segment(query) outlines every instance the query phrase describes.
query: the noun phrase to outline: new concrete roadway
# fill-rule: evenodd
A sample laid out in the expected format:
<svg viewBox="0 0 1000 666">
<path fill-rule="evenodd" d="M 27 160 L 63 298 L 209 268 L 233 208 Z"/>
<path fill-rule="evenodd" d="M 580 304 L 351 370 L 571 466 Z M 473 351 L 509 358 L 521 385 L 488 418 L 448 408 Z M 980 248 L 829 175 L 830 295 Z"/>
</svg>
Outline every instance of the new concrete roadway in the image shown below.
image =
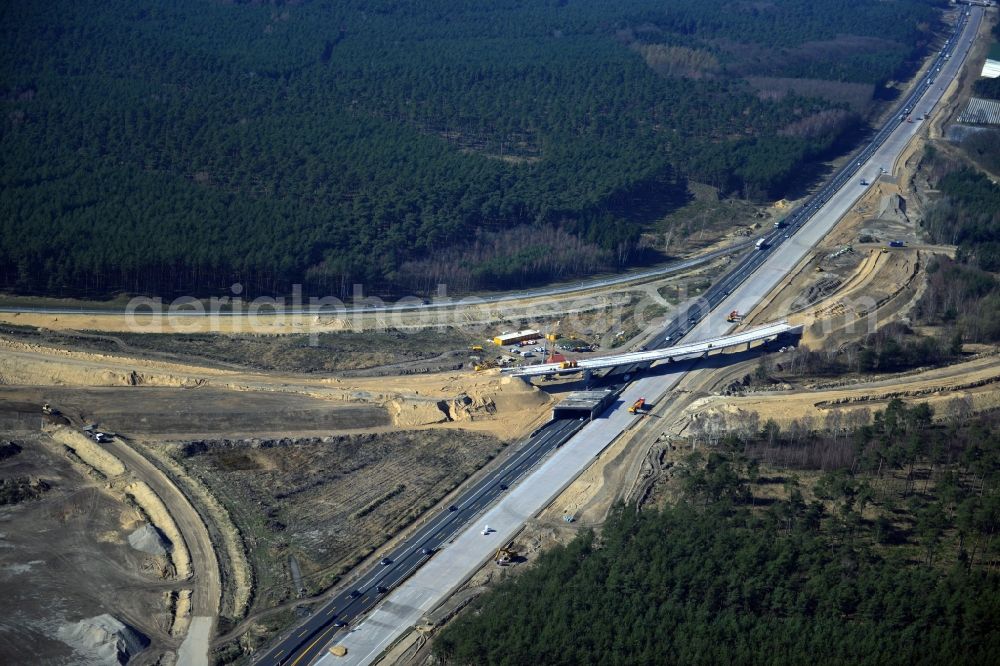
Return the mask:
<svg viewBox="0 0 1000 666">
<path fill-rule="evenodd" d="M 369 664 L 419 620 L 421 616 L 442 602 L 519 530 L 523 523 L 543 509 L 598 455 L 639 418 L 618 407 L 642 398 L 653 403 L 674 386 L 693 365 L 690 361 L 659 367 L 625 386 L 615 403 L 599 418 L 585 425 L 563 446 L 548 445 L 545 451 L 554 451 L 518 485 L 504 492 L 495 473 L 478 482 L 470 497 L 492 486 L 499 501 L 475 503 L 483 513 L 454 511 L 465 520 L 439 515 L 425 529 L 441 529 L 441 524 L 460 528 L 455 538 L 446 541 L 434 556 L 407 564 L 427 531 L 400 547 L 408 554 L 400 564 L 399 583 L 385 598 L 367 618 L 352 628 L 327 625 L 325 629 L 299 628 L 298 644 L 288 661 L 283 653 L 268 652 L 266 663 L 342 665 Z M 715 308 L 749 310 L 770 292 L 851 207 L 864 191 L 854 178 L 871 173 L 882 165 L 892 165 L 919 129 L 919 122 L 905 122 L 910 110 L 921 115 L 938 103 L 946 83 L 955 78 L 968 51 L 968 39 L 976 34 L 984 12 L 979 8 L 973 8 L 969 22 L 963 16 L 948 47 L 949 59 L 939 54 L 931 68 L 936 80 L 924 79 L 899 106 L 899 111 L 873 138 L 811 201 L 787 218 L 788 228 L 774 230 L 767 238 L 769 247 L 751 253 L 682 316 L 675 319 L 652 342 L 657 348 L 684 338 L 687 343 L 724 335 L 732 326 L 723 316 L 706 316 Z M 379 574 L 370 571 L 357 587 L 361 594 L 351 599 L 373 599 L 371 590 Z M 332 657 L 325 648 L 338 643 L 348 650 L 345 657 Z M 306 624 L 322 626 L 317 612 Z M 337 616 L 337 606 L 319 611 Z M 552 422 L 541 431 L 557 428 L 560 422 Z M 488 524 L 493 532 L 483 535 L 482 526 Z M 535 437 L 525 447 L 539 446 Z M 347 597 L 335 601 L 349 604 Z"/>
<path fill-rule="evenodd" d="M 270 666 L 280 664 L 305 665 L 318 656 L 330 636 L 374 607 L 386 592 L 396 587 L 417 569 L 435 561 L 438 552 L 458 531 L 519 480 L 541 459 L 564 443 L 585 424 L 583 420 L 562 420 L 550 422 L 540 429 L 511 456 L 489 475 L 467 488 L 445 509 L 428 520 L 401 544 L 350 586 L 349 590 L 314 611 L 306 622 L 287 635 L 256 662 Z"/>
</svg>

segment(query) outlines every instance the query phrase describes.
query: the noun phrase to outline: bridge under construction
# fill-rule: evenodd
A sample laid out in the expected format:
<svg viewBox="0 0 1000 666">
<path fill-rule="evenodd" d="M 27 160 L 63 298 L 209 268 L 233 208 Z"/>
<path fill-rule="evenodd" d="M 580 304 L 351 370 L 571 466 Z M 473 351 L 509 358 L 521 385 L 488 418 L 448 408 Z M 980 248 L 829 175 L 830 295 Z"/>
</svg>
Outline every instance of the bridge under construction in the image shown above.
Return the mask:
<svg viewBox="0 0 1000 666">
<path fill-rule="evenodd" d="M 626 353 L 592 358 L 503 369 L 502 374 L 521 377 L 532 377 L 584 372 L 633 364 L 650 363 L 665 360 L 669 362 L 703 356 L 714 351 L 746 345 L 748 349 L 752 343 L 772 340 L 782 336 L 793 336 L 802 335 L 803 325 L 793 326 L 783 320 L 737 333 L 697 342 L 658 349 Z"/>
</svg>

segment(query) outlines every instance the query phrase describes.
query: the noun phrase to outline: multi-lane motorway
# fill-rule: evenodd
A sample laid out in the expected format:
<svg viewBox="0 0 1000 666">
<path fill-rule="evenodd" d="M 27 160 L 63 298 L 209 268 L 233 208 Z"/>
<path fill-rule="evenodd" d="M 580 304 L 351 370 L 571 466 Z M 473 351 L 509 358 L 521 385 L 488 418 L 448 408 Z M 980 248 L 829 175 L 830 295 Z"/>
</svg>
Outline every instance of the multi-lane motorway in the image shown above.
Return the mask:
<svg viewBox="0 0 1000 666">
<path fill-rule="evenodd" d="M 338 629 L 345 627 L 376 604 L 386 592 L 395 587 L 425 562 L 462 527 L 517 481 L 543 457 L 572 437 L 584 424 L 584 420 L 561 420 L 547 423 L 491 473 L 459 494 L 451 504 L 421 526 L 400 545 L 372 567 L 345 592 L 316 609 L 305 623 L 298 627 L 255 663 L 270 665 L 287 664 L 297 666 L 307 664 L 322 650 L 325 643 Z"/>
<path fill-rule="evenodd" d="M 925 118 L 940 95 L 932 95 L 930 100 L 923 99 L 926 93 L 936 85 L 938 94 L 951 79 L 947 77 L 937 80 L 952 55 L 960 56 L 954 60 L 952 71 L 957 70 L 970 45 L 960 37 L 970 17 L 962 12 L 951 37 L 927 69 L 927 73 L 898 106 L 890 119 L 874 134 L 869 143 L 840 168 L 828 182 L 803 204 L 785 218 L 783 227 L 774 229 L 763 237 L 764 246 L 748 254 L 721 279 L 717 281 L 699 298 L 691 303 L 649 343 L 648 347 L 657 348 L 675 341 L 690 331 L 712 310 L 724 300 L 772 255 L 781 252 L 783 244 L 794 236 L 833 196 L 858 179 L 859 186 L 854 189 L 858 197 L 879 177 L 882 168 L 892 168 L 888 165 L 876 167 L 867 165 L 901 124 L 915 124 Z M 970 34 L 975 34 L 982 16 L 981 10 L 977 10 L 973 19 L 975 24 Z M 869 184 L 865 186 L 860 185 L 861 180 Z"/>
<path fill-rule="evenodd" d="M 633 421 L 623 410 L 613 408 L 595 422 L 554 421 L 539 430 L 503 464 L 461 493 L 454 504 L 429 520 L 383 561 L 366 571 L 350 591 L 325 604 L 256 663 L 304 665 L 323 657 L 323 651 L 334 639 L 341 640 L 343 627 L 378 603 L 386 592 L 401 588 L 364 622 L 365 630 L 343 641 L 352 651 L 347 663 L 369 663 L 390 641 L 481 562 L 482 554 L 511 536 L 524 519 L 546 503 L 596 455 Z M 864 148 L 804 205 L 787 217 L 785 228 L 775 229 L 764 238 L 768 246 L 750 253 L 651 341 L 650 347 L 662 347 L 686 337 L 689 341 L 719 334 L 723 325 L 707 314 L 718 306 L 751 306 L 773 287 L 856 200 L 863 191 L 853 180 L 882 159 L 891 164 L 918 129 L 906 121 L 910 111 L 924 115 L 939 99 L 943 84 L 953 79 L 968 49 L 967 38 L 978 30 L 983 11 L 975 7 L 969 27 L 964 13 L 943 52 L 939 54 L 915 90 L 900 103 L 897 111 Z M 644 377 L 623 386 L 619 405 L 640 395 L 656 396 L 673 387 L 686 370 L 686 364 L 677 364 L 661 377 Z M 497 526 L 497 533 L 492 541 L 468 523 L 481 514 L 481 520 Z M 530 471 L 533 482 L 511 488 L 513 482 Z M 434 552 L 444 543 L 449 545 L 437 558 Z M 558 448 L 572 437 L 572 446 Z M 400 584 L 413 574 L 412 583 Z M 818 213 L 818 220 L 803 228 Z M 536 469 L 532 469 L 541 459 L 547 459 Z"/>
</svg>

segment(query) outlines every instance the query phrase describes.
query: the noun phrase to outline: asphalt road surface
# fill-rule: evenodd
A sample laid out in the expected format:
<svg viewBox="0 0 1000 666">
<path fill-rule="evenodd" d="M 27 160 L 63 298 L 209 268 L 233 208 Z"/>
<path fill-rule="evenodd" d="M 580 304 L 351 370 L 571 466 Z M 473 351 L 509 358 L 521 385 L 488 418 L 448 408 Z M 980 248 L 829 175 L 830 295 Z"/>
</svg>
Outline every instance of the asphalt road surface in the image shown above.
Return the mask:
<svg viewBox="0 0 1000 666">
<path fill-rule="evenodd" d="M 255 663 L 271 666 L 283 665 L 296 666 L 310 663 L 324 648 L 325 643 L 339 631 L 345 631 L 352 621 L 369 610 L 381 600 L 382 596 L 407 578 L 494 500 L 517 481 L 543 457 L 563 444 L 585 424 L 584 420 L 561 420 L 549 422 L 541 428 L 498 468 L 462 493 L 450 506 L 427 522 L 358 580 L 349 591 L 329 601 L 312 613 L 308 620 L 288 635 Z"/>
<path fill-rule="evenodd" d="M 446 298 L 437 300 L 406 298 L 392 304 L 353 304 L 342 307 L 331 305 L 285 307 L 275 306 L 272 310 L 283 315 L 326 315 L 346 311 L 351 314 L 366 314 L 382 312 L 424 311 L 465 305 L 492 304 L 536 298 L 543 298 L 599 289 L 669 275 L 711 262 L 721 257 L 741 252 L 753 244 L 753 240 L 741 240 L 725 247 L 699 256 L 671 263 L 651 269 L 607 278 L 601 278 L 552 287 L 545 287 L 492 295 L 466 297 L 462 299 Z M 0 306 L 0 312 L 61 315 L 84 314 L 101 315 L 128 313 L 127 309 L 51 307 Z M 183 317 L 217 316 L 224 317 L 238 317 L 247 316 L 247 310 L 239 310 L 215 312 L 199 308 L 169 310 L 169 303 L 165 303 L 160 313 Z M 142 308 L 136 314 L 150 315 L 149 308 Z M 272 308 L 268 306 L 266 312 L 270 312 Z"/>
<path fill-rule="evenodd" d="M 786 273 L 804 253 L 795 250 L 811 248 L 876 180 L 908 143 L 940 98 L 949 82 L 956 76 L 970 47 L 969 36 L 977 34 L 983 11 L 977 8 L 968 19 L 963 13 L 948 44 L 934 59 L 927 74 L 902 102 L 886 124 L 876 131 L 869 142 L 819 190 L 801 206 L 792 212 L 763 238 L 764 246 L 749 253 L 721 279 L 717 281 L 697 299 L 693 301 L 646 346 L 658 348 L 672 344 L 695 329 L 708 313 L 720 305 L 771 257 L 784 255 Z M 728 301 L 737 311 L 742 303 L 746 312 L 763 297 L 763 292 Z M 804 230 L 804 226 L 821 212 L 824 219 Z M 959 37 L 971 17 L 971 30 Z M 840 198 L 839 205 L 826 206 L 833 198 Z M 901 125 L 908 126 L 907 131 L 895 132 Z M 720 309 L 725 313 L 731 310 L 728 305 Z M 789 251 L 785 244 L 799 246 Z"/>
<path fill-rule="evenodd" d="M 643 365 L 618 370 L 612 383 L 622 390 L 618 403 L 594 422 L 554 421 L 545 426 L 505 465 L 466 490 L 451 510 L 436 516 L 388 556 L 388 563 L 365 573 L 353 590 L 326 604 L 256 663 L 303 665 L 316 660 L 327 661 L 324 650 L 339 639 L 351 621 L 377 604 L 385 590 L 390 591 L 431 558 L 434 550 L 456 538 L 448 553 L 471 566 L 477 564 L 485 546 L 468 523 L 485 509 L 484 522 L 499 521 L 506 517 L 504 504 L 489 506 L 517 479 L 551 451 L 573 437 L 573 444 L 549 458 L 536 475 L 542 484 L 551 464 L 561 465 L 562 479 L 570 466 L 574 475 L 632 422 L 619 406 L 644 396 L 659 396 L 674 386 L 689 366 L 680 362 L 660 376 L 654 372 L 636 379 L 634 373 L 644 369 Z M 807 201 L 764 237 L 763 247 L 753 250 L 653 339 L 648 347 L 667 347 L 683 338 L 693 341 L 723 334 L 731 326 L 723 318 L 706 316 L 718 306 L 753 305 L 775 286 L 818 240 L 823 237 L 864 192 L 854 181 L 882 160 L 891 165 L 918 130 L 919 124 L 907 122 L 912 113 L 927 114 L 940 98 L 945 86 L 956 75 L 969 48 L 968 37 L 975 34 L 982 19 L 982 9 L 973 7 L 970 30 L 963 34 L 968 19 L 963 14 L 945 50 L 934 59 L 930 72 L 902 102 L 889 121 L 873 135 L 872 140 Z M 407 625 L 419 608 L 417 597 L 425 598 L 433 591 L 426 586 L 395 608 L 381 608 L 364 623 L 375 626 L 366 636 L 344 642 L 353 646 L 350 663 L 369 663 Z M 446 591 L 470 571 L 459 571 L 453 566 L 435 572 L 439 591 Z M 506 539 L 519 525 L 506 523 L 489 547 Z M 527 491 L 527 483 L 516 490 Z"/>
</svg>

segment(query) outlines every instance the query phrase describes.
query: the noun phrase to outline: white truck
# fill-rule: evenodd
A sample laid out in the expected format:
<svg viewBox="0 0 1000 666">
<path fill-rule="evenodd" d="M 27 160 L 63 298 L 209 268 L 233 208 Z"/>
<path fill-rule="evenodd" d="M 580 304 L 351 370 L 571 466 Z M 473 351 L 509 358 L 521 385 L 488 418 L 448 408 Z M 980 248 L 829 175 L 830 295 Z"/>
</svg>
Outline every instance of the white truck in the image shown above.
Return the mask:
<svg viewBox="0 0 1000 666">
<path fill-rule="evenodd" d="M 757 240 L 755 244 L 755 249 L 762 250 L 768 247 L 767 239 L 763 238 Z"/>
</svg>

